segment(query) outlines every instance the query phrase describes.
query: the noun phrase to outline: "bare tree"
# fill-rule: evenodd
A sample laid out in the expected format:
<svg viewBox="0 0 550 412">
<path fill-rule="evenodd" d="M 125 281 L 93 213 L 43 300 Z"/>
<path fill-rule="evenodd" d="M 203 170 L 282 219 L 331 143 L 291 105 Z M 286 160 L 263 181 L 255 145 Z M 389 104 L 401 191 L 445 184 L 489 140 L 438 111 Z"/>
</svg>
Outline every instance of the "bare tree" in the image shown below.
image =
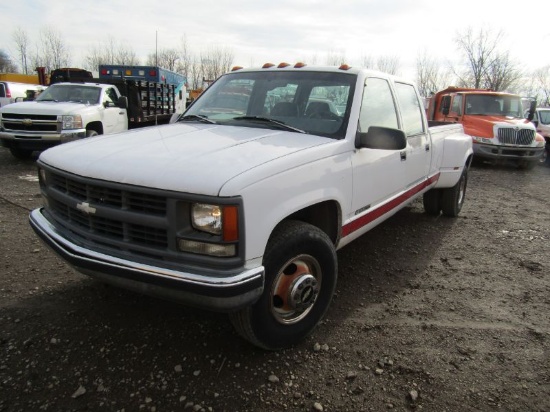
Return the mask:
<svg viewBox="0 0 550 412">
<path fill-rule="evenodd" d="M 386 55 L 376 57 L 372 55 L 361 55 L 361 66 L 367 69 L 376 70 L 388 73 L 394 75 L 399 73 L 400 67 L 399 57 Z"/>
<path fill-rule="evenodd" d="M 185 34 L 181 40 L 180 46 L 178 51 L 180 56 L 176 66 L 175 71 L 182 74 L 186 76 L 189 82 L 191 68 L 192 64 L 192 59 L 193 57 L 190 52 Z"/>
<path fill-rule="evenodd" d="M 491 63 L 487 68 L 484 80 L 484 87 L 492 90 L 501 91 L 507 90 L 510 91 L 516 86 L 522 75 L 516 64 L 509 58 L 509 52 L 501 52 L 496 55 Z"/>
<path fill-rule="evenodd" d="M 16 67 L 14 63 L 12 61 L 10 57 L 4 50 L 0 50 L 0 73 L 16 72 Z"/>
<path fill-rule="evenodd" d="M 362 67 L 363 67 L 367 69 L 376 69 L 376 67 L 375 58 L 371 55 L 364 55 L 361 57 L 361 61 Z"/>
<path fill-rule="evenodd" d="M 158 66 L 172 71 L 176 71 L 177 65 L 178 60 L 180 60 L 180 53 L 177 49 L 173 48 L 166 48 L 161 50 L 157 53 L 150 53 L 147 60 L 147 64 L 153 66 Z"/>
<path fill-rule="evenodd" d="M 400 68 L 400 62 L 398 56 L 393 56 L 385 55 L 383 56 L 379 56 L 376 63 L 377 69 L 383 72 L 393 75 L 398 75 Z"/>
<path fill-rule="evenodd" d="M 21 70 L 23 74 L 29 74 L 28 65 L 28 59 L 29 39 L 26 32 L 20 27 L 13 32 L 12 37 L 16 47 L 18 55 L 20 60 Z"/>
<path fill-rule="evenodd" d="M 188 85 L 190 89 L 198 89 L 204 87 L 203 82 L 203 76 L 199 59 L 195 57 L 189 56 L 189 65 L 188 69 L 187 76 Z"/>
<path fill-rule="evenodd" d="M 118 42 L 110 35 L 105 42 L 92 47 L 84 59 L 86 68 L 93 71 L 98 69 L 99 65 L 113 64 L 124 65 L 139 65 L 140 63 L 138 58 L 133 49 Z"/>
<path fill-rule="evenodd" d="M 346 52 L 342 51 L 337 52 L 332 50 L 327 51 L 326 61 L 326 65 L 331 66 L 339 66 L 345 63 L 346 63 L 346 58 L 345 53 Z"/>
<path fill-rule="evenodd" d="M 539 69 L 535 70 L 534 75 L 535 81 L 539 92 L 541 96 L 539 100 L 539 106 L 550 106 L 550 65 L 547 65 Z"/>
<path fill-rule="evenodd" d="M 208 83 L 217 79 L 221 75 L 229 71 L 234 59 L 234 54 L 232 50 L 226 47 L 210 46 L 204 51 L 200 53 L 200 63 L 203 80 Z"/>
<path fill-rule="evenodd" d="M 416 81 L 421 95 L 427 97 L 449 85 L 451 77 L 449 71 L 441 67 L 441 66 L 435 58 L 429 56 L 425 50 L 417 56 L 416 63 L 417 78 Z"/>
<path fill-rule="evenodd" d="M 35 54 L 31 58 L 34 67 L 40 66 L 45 67 L 48 72 L 54 69 L 68 66 L 70 62 L 70 56 L 68 47 L 62 39 L 60 33 L 50 27 L 46 27 L 40 30 L 40 36 L 41 40 L 40 44 L 36 46 Z"/>
<path fill-rule="evenodd" d="M 457 33 L 455 41 L 459 49 L 463 54 L 466 61 L 466 68 L 459 73 L 456 69 L 455 73 L 459 78 L 462 86 L 477 88 L 491 88 L 495 90 L 501 90 L 511 86 L 518 77 L 518 70 L 516 66 L 509 57 L 507 52 L 499 52 L 498 45 L 502 42 L 504 35 L 502 31 L 495 33 L 487 28 L 481 28 L 476 31 L 469 26 L 464 33 Z"/>
</svg>

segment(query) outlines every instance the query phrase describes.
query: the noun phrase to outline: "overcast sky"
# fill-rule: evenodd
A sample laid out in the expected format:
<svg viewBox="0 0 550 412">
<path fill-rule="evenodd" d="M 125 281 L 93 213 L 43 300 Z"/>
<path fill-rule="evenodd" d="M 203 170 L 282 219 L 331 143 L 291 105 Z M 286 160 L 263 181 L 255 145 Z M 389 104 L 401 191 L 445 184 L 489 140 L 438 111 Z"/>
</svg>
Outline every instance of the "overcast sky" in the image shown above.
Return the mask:
<svg viewBox="0 0 550 412">
<path fill-rule="evenodd" d="M 38 44 L 40 28 L 52 28 L 60 34 L 70 49 L 72 67 L 82 66 L 84 57 L 91 48 L 106 43 L 110 35 L 119 43 L 132 48 L 144 64 L 147 54 L 154 52 L 157 38 L 159 49 L 179 47 L 184 36 L 191 51 L 197 53 L 211 46 L 229 47 L 234 54 L 234 64 L 247 67 L 260 65 L 265 62 L 302 61 L 325 64 L 328 54 L 344 55 L 350 65 L 360 65 L 363 56 L 398 56 L 405 75 L 413 73 L 416 57 L 424 50 L 431 56 L 440 58 L 443 63 L 458 58 L 454 38 L 469 26 L 475 29 L 489 28 L 495 32 L 502 30 L 506 35 L 502 47 L 510 51 L 510 56 L 528 70 L 550 65 L 550 24 L 550 1 L 540 0 L 513 3 L 490 0 L 460 0 L 453 2 L 430 0 L 274 0 L 247 0 L 237 1 L 215 0 L 192 1 L 178 0 L 1 0 L 0 47 L 18 61 L 11 34 L 18 27 L 26 31 L 33 45 Z"/>
</svg>

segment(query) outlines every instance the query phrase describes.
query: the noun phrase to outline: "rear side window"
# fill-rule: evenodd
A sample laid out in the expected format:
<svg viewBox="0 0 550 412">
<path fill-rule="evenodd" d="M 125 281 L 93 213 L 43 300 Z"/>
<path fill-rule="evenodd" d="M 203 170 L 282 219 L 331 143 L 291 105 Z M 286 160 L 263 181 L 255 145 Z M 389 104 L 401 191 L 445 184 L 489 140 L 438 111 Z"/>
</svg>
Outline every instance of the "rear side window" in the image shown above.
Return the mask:
<svg viewBox="0 0 550 412">
<path fill-rule="evenodd" d="M 410 136 L 424 133 L 424 129 L 422 119 L 422 106 L 417 94 L 413 86 L 409 84 L 400 83 L 396 83 L 395 86 L 400 105 L 403 122 L 403 128 L 407 136 Z"/>
<path fill-rule="evenodd" d="M 366 133 L 370 126 L 376 126 L 392 128 L 398 129 L 398 123 L 396 110 L 393 98 L 389 84 L 385 79 L 375 78 L 368 78 L 364 90 L 359 122 L 359 131 Z"/>
<path fill-rule="evenodd" d="M 2 83 L 0 83 L 0 97 L 6 97 L 5 85 Z"/>
</svg>

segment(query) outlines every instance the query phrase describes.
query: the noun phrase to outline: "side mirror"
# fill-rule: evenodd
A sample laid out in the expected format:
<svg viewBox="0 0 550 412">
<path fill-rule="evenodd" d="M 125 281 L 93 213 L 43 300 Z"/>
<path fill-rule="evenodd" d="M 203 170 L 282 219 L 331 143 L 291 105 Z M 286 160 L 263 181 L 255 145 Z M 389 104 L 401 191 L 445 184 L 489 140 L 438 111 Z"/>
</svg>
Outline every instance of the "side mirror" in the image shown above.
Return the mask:
<svg viewBox="0 0 550 412">
<path fill-rule="evenodd" d="M 376 126 L 371 126 L 366 133 L 358 132 L 356 138 L 356 146 L 359 148 L 365 148 L 387 150 L 402 150 L 406 148 L 407 142 L 406 135 L 402 130 Z"/>
<path fill-rule="evenodd" d="M 451 100 L 451 96 L 447 95 L 442 97 L 442 111 L 443 115 L 447 116 L 449 114 L 450 110 Z"/>
<path fill-rule="evenodd" d="M 530 121 L 532 121 L 534 117 L 537 103 L 536 100 L 531 100 L 528 114 L 527 119 Z"/>
<path fill-rule="evenodd" d="M 127 109 L 128 107 L 128 100 L 126 96 L 120 96 L 118 100 L 116 106 L 122 109 Z"/>
</svg>

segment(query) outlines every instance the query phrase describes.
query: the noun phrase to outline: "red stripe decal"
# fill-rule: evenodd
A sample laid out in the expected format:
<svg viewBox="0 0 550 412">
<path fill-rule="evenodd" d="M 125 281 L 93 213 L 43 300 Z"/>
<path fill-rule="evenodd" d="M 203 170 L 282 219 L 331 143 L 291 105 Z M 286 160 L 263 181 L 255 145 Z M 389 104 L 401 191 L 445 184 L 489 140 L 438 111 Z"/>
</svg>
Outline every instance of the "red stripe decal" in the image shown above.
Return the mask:
<svg viewBox="0 0 550 412">
<path fill-rule="evenodd" d="M 439 179 L 440 173 L 438 173 L 411 188 L 399 196 L 385 204 L 384 204 L 342 227 L 342 237 L 345 237 L 382 216 L 400 205 L 422 190 L 435 182 Z"/>
</svg>

